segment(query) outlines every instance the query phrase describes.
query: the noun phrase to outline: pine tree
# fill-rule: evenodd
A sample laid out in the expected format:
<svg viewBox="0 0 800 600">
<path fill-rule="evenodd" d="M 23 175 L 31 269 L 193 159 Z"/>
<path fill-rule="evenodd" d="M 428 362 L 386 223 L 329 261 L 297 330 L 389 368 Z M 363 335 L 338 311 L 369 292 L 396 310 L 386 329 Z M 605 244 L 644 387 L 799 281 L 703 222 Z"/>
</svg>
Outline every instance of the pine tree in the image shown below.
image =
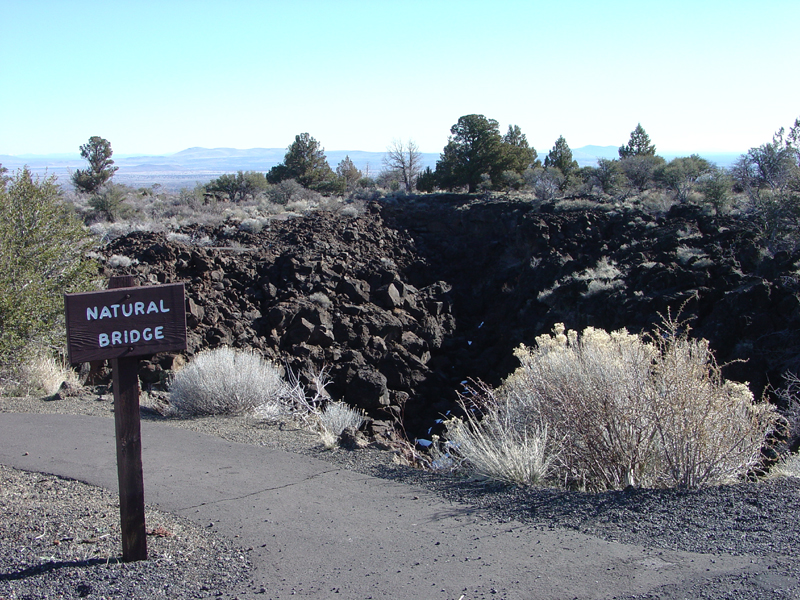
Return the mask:
<svg viewBox="0 0 800 600">
<path fill-rule="evenodd" d="M 535 148 L 529 146 L 526 136 L 517 125 L 509 125 L 507 133 L 503 136 L 504 170 L 510 170 L 520 174 L 530 167 L 540 164 L 537 159 L 538 155 Z"/>
<path fill-rule="evenodd" d="M 651 144 L 650 138 L 640 124 L 631 132 L 630 139 L 627 145 L 621 146 L 618 151 L 620 158 L 624 159 L 633 156 L 654 156 L 656 152 L 655 146 Z"/>
<path fill-rule="evenodd" d="M 566 178 L 573 172 L 578 169 L 578 165 L 577 161 L 573 160 L 573 156 L 571 150 L 563 136 L 560 136 L 546 158 L 544 164 L 546 168 L 558 168 Z"/>
<path fill-rule="evenodd" d="M 461 116 L 458 121 L 451 129 L 451 136 L 436 165 L 436 173 L 440 186 L 450 189 L 466 185 L 470 193 L 475 192 L 484 174 L 490 175 L 493 181 L 498 180 L 503 170 L 503 143 L 497 121 L 478 114 Z"/>
<path fill-rule="evenodd" d="M 345 189 L 351 188 L 356 182 L 362 178 L 362 173 L 355 165 L 348 155 L 337 165 L 336 173 L 339 178 L 343 180 Z"/>
</svg>

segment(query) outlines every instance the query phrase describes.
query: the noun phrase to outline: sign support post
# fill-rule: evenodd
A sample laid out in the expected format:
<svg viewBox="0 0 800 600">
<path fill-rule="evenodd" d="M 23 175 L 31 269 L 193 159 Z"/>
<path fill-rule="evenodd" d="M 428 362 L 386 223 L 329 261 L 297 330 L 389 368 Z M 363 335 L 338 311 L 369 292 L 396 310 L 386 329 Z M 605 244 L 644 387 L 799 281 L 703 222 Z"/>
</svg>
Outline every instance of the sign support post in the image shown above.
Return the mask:
<svg viewBox="0 0 800 600">
<path fill-rule="evenodd" d="M 113 385 L 117 458 L 123 562 L 129 562 L 147 559 L 145 520 L 141 435 L 139 407 L 138 357 L 112 359 Z"/>
<path fill-rule="evenodd" d="M 123 562 L 131 562 L 147 559 L 147 552 L 144 499 L 143 472 L 141 450 L 141 427 L 139 409 L 138 357 L 112 358 L 112 375 L 114 403 L 116 448 L 118 472 L 122 548 Z M 131 276 L 111 277 L 108 285 L 109 289 L 135 286 L 135 279 Z"/>
</svg>

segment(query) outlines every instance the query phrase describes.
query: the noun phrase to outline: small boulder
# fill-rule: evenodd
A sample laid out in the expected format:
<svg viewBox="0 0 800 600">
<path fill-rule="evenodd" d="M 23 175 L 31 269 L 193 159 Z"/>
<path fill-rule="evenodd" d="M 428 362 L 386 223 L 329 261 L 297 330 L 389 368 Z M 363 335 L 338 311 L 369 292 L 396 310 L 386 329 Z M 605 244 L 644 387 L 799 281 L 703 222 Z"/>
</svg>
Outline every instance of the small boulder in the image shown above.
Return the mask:
<svg viewBox="0 0 800 600">
<path fill-rule="evenodd" d="M 390 403 L 386 377 L 382 373 L 370 368 L 363 368 L 358 370 L 348 386 L 346 391 L 345 400 L 348 404 L 362 408 L 366 410 L 374 410 L 381 406 L 388 406 Z"/>
<path fill-rule="evenodd" d="M 364 448 L 368 446 L 369 442 L 366 438 L 363 433 L 351 425 L 343 430 L 339 438 L 339 446 L 348 450 L 355 450 Z"/>
</svg>

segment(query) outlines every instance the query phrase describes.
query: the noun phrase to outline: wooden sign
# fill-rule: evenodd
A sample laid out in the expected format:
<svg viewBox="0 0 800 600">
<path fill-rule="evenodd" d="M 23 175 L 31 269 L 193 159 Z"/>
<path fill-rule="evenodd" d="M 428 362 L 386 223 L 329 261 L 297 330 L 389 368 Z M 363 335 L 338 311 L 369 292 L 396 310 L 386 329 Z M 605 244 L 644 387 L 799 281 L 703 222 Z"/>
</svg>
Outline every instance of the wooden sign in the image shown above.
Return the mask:
<svg viewBox="0 0 800 600">
<path fill-rule="evenodd" d="M 168 351 L 182 350 L 186 348 L 185 292 L 183 283 L 131 288 L 136 283 L 132 275 L 111 277 L 107 291 L 65 295 L 68 352 L 71 364 L 110 359 L 112 366 L 116 443 L 120 505 L 120 516 L 123 562 L 147 560 L 147 552 L 139 402 L 138 357 Z"/>
<path fill-rule="evenodd" d="M 124 287 L 89 293 L 65 294 L 65 305 L 69 362 L 73 364 L 92 361 L 150 355 L 161 352 L 178 351 L 186 348 L 185 290 L 182 283 L 141 287 Z"/>
</svg>

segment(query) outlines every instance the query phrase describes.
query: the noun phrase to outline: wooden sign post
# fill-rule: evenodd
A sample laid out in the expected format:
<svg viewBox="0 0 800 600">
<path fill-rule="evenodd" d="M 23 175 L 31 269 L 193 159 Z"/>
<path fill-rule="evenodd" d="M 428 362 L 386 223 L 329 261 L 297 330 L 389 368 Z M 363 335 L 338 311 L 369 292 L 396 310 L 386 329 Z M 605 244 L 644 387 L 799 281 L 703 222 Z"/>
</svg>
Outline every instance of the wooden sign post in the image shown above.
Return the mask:
<svg viewBox="0 0 800 600">
<path fill-rule="evenodd" d="M 184 288 L 183 284 L 136 287 L 132 276 L 111 277 L 108 291 L 79 294 L 65 294 L 65 304 L 69 361 L 74 364 L 94 360 L 110 359 L 112 364 L 115 423 L 123 562 L 147 560 L 144 501 L 138 371 L 139 357 L 162 352 L 186 349 L 186 330 Z"/>
</svg>

